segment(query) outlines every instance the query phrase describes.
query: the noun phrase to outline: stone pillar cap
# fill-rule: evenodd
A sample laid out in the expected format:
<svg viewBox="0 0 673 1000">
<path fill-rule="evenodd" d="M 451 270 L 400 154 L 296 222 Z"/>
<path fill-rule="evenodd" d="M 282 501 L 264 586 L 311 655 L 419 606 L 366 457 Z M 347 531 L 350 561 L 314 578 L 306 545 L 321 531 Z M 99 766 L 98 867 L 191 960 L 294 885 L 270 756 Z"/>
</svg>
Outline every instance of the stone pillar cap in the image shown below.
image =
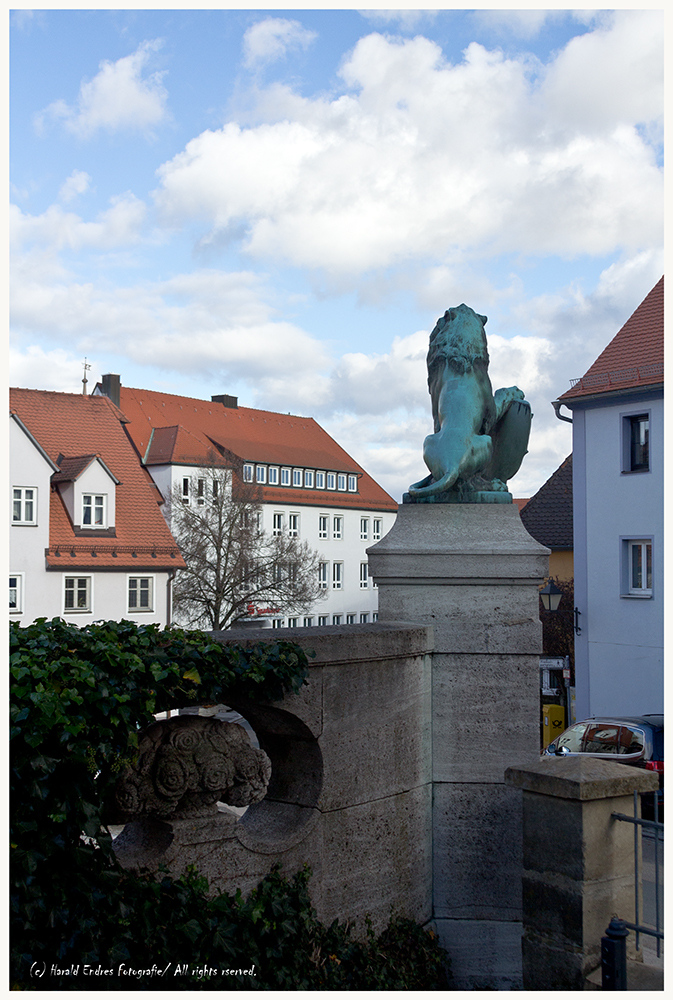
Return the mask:
<svg viewBox="0 0 673 1000">
<path fill-rule="evenodd" d="M 583 756 L 560 757 L 547 756 L 540 758 L 539 762 L 525 767 L 509 767 L 505 772 L 505 783 L 512 786 L 519 787 L 526 791 L 548 796 L 583 801 L 629 795 L 636 791 L 642 792 L 655 791 L 659 786 L 658 775 L 653 772 L 617 762 Z"/>
</svg>

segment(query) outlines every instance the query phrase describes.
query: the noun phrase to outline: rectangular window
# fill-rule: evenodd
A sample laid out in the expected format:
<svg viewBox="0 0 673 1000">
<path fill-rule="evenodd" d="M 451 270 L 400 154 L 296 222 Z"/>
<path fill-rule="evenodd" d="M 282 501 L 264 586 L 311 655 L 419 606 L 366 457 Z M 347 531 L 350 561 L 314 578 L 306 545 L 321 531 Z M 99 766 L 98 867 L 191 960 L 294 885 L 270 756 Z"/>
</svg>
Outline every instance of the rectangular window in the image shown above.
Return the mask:
<svg viewBox="0 0 673 1000">
<path fill-rule="evenodd" d="M 367 613 L 361 613 L 360 616 L 360 624 L 364 624 L 369 622 L 369 614 Z"/>
<path fill-rule="evenodd" d="M 10 575 L 9 578 L 9 609 L 10 613 L 20 613 L 23 609 L 23 579 L 22 574 Z"/>
<path fill-rule="evenodd" d="M 281 481 L 280 479 L 281 486 L 289 486 L 291 479 L 291 470 L 288 468 L 281 468 Z"/>
<path fill-rule="evenodd" d="M 382 525 L 382 519 L 374 518 L 373 521 L 373 525 L 372 538 L 376 541 L 381 539 Z"/>
<path fill-rule="evenodd" d="M 318 617 L 318 625 L 321 626 L 327 626 L 329 623 L 329 616 L 325 615 L 323 615 Z"/>
<path fill-rule="evenodd" d="M 202 506 L 205 502 L 206 484 L 205 479 L 197 479 L 197 504 Z"/>
<path fill-rule="evenodd" d="M 304 484 L 306 488 L 313 488 L 314 484 L 314 472 L 311 470 L 304 470 Z"/>
<path fill-rule="evenodd" d="M 216 479 L 213 479 L 211 484 L 212 496 L 212 503 L 216 504 L 218 501 L 220 493 L 220 480 Z"/>
<path fill-rule="evenodd" d="M 355 624 L 355 618 L 356 618 L 355 614 L 348 614 L 346 617 L 346 624 L 351 625 Z"/>
<path fill-rule="evenodd" d="M 357 492 L 357 475 L 348 475 L 348 490 L 351 492 Z"/>
<path fill-rule="evenodd" d="M 303 622 L 303 627 L 312 627 L 313 625 L 313 617 L 308 616 L 310 617 L 304 617 Z"/>
<path fill-rule="evenodd" d="M 188 477 L 184 477 L 182 481 L 182 489 L 181 493 L 182 497 L 182 502 L 189 505 L 190 493 L 190 480 Z"/>
<path fill-rule="evenodd" d="M 262 484 L 266 483 L 266 477 L 267 471 L 266 466 L 261 465 L 256 465 L 256 482 Z"/>
<path fill-rule="evenodd" d="M 83 494 L 82 499 L 82 527 L 102 528 L 106 527 L 106 495 Z"/>
<path fill-rule="evenodd" d="M 290 537 L 299 537 L 299 513 L 289 513 L 289 526 L 288 533 Z"/>
<path fill-rule="evenodd" d="M 368 563 L 363 561 L 360 565 L 360 589 L 368 589 Z"/>
<path fill-rule="evenodd" d="M 332 588 L 336 590 L 341 590 L 343 583 L 343 563 L 334 561 L 332 569 Z"/>
<path fill-rule="evenodd" d="M 293 487 L 302 487 L 303 473 L 302 469 L 294 469 L 292 473 L 292 483 Z"/>
<path fill-rule="evenodd" d="M 644 414 L 624 416 L 622 427 L 623 445 L 623 472 L 636 472 L 649 471 L 650 467 L 649 452 L 649 426 L 650 422 L 649 413 Z"/>
<path fill-rule="evenodd" d="M 273 536 L 280 536 L 283 532 L 284 516 L 282 512 L 277 512 L 273 514 Z"/>
<path fill-rule="evenodd" d="M 318 565 L 318 573 L 319 589 L 327 589 L 328 583 L 328 562 L 320 562 Z"/>
<path fill-rule="evenodd" d="M 334 614 L 332 617 L 332 624 L 335 625 L 341 625 L 342 623 L 342 615 L 338 614 Z"/>
<path fill-rule="evenodd" d="M 273 619 L 272 620 L 272 627 L 275 628 L 283 628 L 284 619 L 282 618 L 275 618 Z"/>
<path fill-rule="evenodd" d="M 64 612 L 89 612 L 92 610 L 91 591 L 91 577 L 65 577 L 64 588 Z"/>
<path fill-rule="evenodd" d="M 294 628 L 298 627 L 298 618 L 296 617 L 289 617 L 287 627 L 290 628 Z"/>
<path fill-rule="evenodd" d="M 243 466 L 243 482 L 252 482 L 253 478 L 254 466 L 250 463 L 245 463 Z"/>
<path fill-rule="evenodd" d="M 316 471 L 315 478 L 316 489 L 325 489 L 325 472 L 321 471 Z"/>
<path fill-rule="evenodd" d="M 154 582 L 153 577 L 129 577 L 128 582 L 128 612 L 152 612 L 154 609 L 153 604 Z"/>
<path fill-rule="evenodd" d="M 368 540 L 369 534 L 369 518 L 360 518 L 360 540 Z"/>
<path fill-rule="evenodd" d="M 13 490 L 13 497 L 12 520 L 13 524 L 36 524 L 37 512 L 37 488 L 19 488 L 15 487 Z"/>
<path fill-rule="evenodd" d="M 319 528 L 318 537 L 322 539 L 328 538 L 329 526 L 329 515 L 319 515 Z"/>
<path fill-rule="evenodd" d="M 277 467 L 269 467 L 268 472 L 268 485 L 278 485 L 278 477 L 279 471 Z"/>
<path fill-rule="evenodd" d="M 627 575 L 627 593 L 633 596 L 652 597 L 652 541 L 648 539 L 630 539 L 626 541 Z"/>
<path fill-rule="evenodd" d="M 341 539 L 343 536 L 343 516 L 334 516 L 333 521 L 333 538 L 337 539 Z"/>
<path fill-rule="evenodd" d="M 336 474 L 334 473 L 328 472 L 326 477 L 327 481 L 327 490 L 336 490 Z"/>
<path fill-rule="evenodd" d="M 373 612 L 372 615 L 372 620 L 373 622 L 377 622 L 378 620 L 378 612 Z"/>
<path fill-rule="evenodd" d="M 339 491 L 346 491 L 346 484 L 347 478 L 345 474 L 337 474 L 337 487 Z"/>
</svg>

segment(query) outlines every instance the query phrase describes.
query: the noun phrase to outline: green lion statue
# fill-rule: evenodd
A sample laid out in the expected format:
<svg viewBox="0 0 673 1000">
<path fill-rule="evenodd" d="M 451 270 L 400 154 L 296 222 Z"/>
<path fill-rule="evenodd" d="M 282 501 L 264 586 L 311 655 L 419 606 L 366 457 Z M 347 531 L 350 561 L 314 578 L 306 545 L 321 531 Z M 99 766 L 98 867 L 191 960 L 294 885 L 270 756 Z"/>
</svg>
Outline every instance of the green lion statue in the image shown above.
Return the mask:
<svg viewBox="0 0 673 1000">
<path fill-rule="evenodd" d="M 485 330 L 486 318 L 462 303 L 448 310 L 438 321 L 431 335 L 427 360 L 429 392 L 431 396 L 434 432 L 425 439 L 422 454 L 431 475 L 409 487 L 407 502 L 430 502 L 498 500 L 493 494 L 503 494 L 502 501 L 511 500 L 505 482 L 516 474 L 527 451 L 532 414 L 523 392 L 515 386 L 498 390 L 493 394 L 488 372 L 489 360 Z M 477 494 L 492 494 L 480 498 Z"/>
</svg>

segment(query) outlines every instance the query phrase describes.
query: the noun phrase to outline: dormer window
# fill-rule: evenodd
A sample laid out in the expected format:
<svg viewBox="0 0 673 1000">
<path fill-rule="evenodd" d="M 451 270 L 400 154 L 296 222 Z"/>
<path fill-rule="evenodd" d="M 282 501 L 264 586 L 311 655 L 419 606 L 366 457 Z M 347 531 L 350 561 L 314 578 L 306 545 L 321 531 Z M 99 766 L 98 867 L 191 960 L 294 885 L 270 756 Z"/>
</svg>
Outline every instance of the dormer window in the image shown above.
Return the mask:
<svg viewBox="0 0 673 1000">
<path fill-rule="evenodd" d="M 99 528 L 103 528 L 107 527 L 107 496 L 103 494 L 82 494 L 82 527 Z"/>
</svg>

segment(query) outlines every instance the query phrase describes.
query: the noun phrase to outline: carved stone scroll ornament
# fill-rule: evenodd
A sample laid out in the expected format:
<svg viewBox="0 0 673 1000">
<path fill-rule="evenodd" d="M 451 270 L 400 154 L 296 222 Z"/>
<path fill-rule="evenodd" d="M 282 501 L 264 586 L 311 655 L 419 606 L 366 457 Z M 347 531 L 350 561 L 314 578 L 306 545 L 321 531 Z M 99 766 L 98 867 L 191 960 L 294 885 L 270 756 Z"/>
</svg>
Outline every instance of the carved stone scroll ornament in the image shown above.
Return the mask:
<svg viewBox="0 0 673 1000">
<path fill-rule="evenodd" d="M 241 725 L 195 716 L 179 716 L 150 726 L 140 734 L 138 761 L 133 767 L 128 766 L 121 774 L 117 783 L 112 811 L 117 822 L 126 822 L 143 817 L 171 819 L 217 814 L 217 801 L 234 806 L 244 806 L 264 799 L 271 774 L 271 762 L 265 753 L 251 744 L 247 733 Z"/>
</svg>

